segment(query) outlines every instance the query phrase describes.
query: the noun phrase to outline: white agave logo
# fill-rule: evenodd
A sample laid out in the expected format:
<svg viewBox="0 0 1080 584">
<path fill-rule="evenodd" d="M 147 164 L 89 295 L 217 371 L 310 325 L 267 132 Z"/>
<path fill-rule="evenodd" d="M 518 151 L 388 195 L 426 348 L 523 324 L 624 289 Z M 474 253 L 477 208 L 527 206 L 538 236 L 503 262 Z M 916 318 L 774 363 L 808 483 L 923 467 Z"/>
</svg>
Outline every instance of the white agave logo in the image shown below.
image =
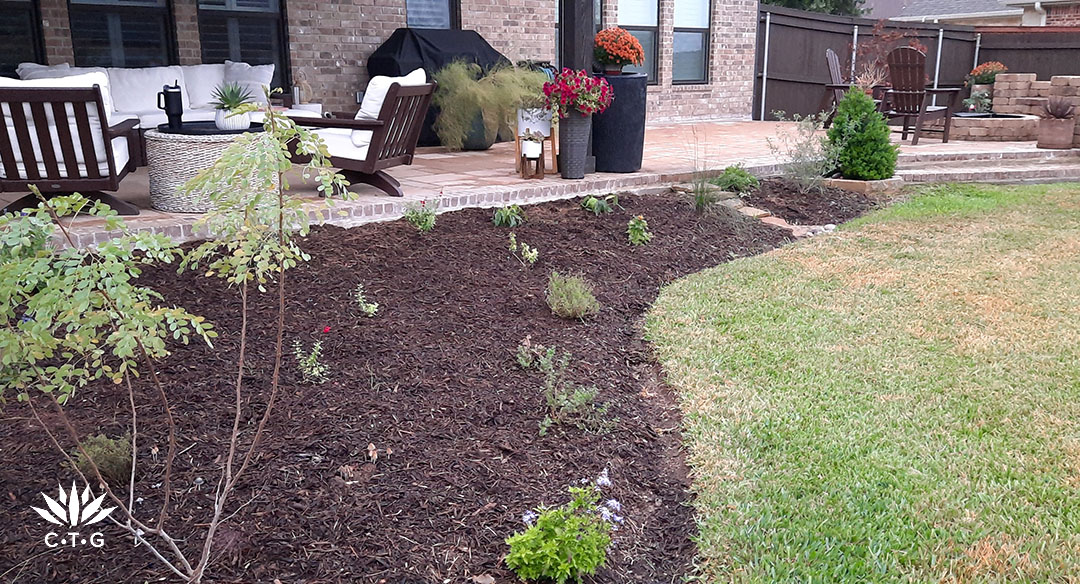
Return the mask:
<svg viewBox="0 0 1080 584">
<path fill-rule="evenodd" d="M 59 545 L 84 545 L 88 542 L 95 547 L 100 547 L 104 544 L 102 533 L 96 532 L 84 537 L 73 528 L 94 525 L 103 521 L 111 514 L 115 507 L 102 508 L 106 494 L 94 498 L 88 484 L 80 495 L 74 482 L 66 493 L 62 485 L 58 485 L 59 495 L 58 499 L 53 499 L 49 495 L 42 493 L 48 509 L 31 506 L 43 519 L 52 524 L 74 529 L 63 534 L 51 532 L 46 534 L 45 542 L 48 547 L 55 547 Z"/>
</svg>

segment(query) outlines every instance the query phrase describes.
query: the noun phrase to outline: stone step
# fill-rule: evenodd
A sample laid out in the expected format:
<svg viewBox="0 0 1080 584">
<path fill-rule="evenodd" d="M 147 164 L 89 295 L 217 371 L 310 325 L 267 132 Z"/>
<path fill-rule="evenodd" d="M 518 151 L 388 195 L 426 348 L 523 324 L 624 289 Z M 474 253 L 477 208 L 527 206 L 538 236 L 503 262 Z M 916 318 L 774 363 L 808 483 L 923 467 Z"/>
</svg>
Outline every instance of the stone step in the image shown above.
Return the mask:
<svg viewBox="0 0 1080 584">
<path fill-rule="evenodd" d="M 1068 159 L 1051 159 L 1037 160 L 985 161 L 975 161 L 957 164 L 945 162 L 926 162 L 908 165 L 897 170 L 897 176 L 910 183 L 951 182 L 1051 182 L 1080 180 L 1080 158 Z"/>
<path fill-rule="evenodd" d="M 898 157 L 898 168 L 904 168 L 914 164 L 926 162 L 946 162 L 951 161 L 964 163 L 976 161 L 1051 159 L 1073 159 L 1080 158 L 1080 149 L 1060 150 L 1038 149 L 1033 144 L 1030 148 L 1010 151 L 984 152 L 976 151 L 958 152 L 903 152 Z"/>
</svg>

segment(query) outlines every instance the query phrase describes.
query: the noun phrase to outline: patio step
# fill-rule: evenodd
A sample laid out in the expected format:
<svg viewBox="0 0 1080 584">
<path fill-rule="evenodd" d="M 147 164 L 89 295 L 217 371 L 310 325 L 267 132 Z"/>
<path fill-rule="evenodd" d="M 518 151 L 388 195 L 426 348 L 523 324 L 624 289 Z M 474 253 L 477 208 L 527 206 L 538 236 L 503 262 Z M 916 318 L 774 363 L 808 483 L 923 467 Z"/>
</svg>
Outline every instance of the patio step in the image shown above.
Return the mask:
<svg viewBox="0 0 1080 584">
<path fill-rule="evenodd" d="M 933 162 L 962 161 L 966 162 L 1023 160 L 1042 159 L 1080 159 L 1080 149 L 1059 150 L 1047 149 L 1039 149 L 1032 144 L 1024 148 L 995 151 L 961 150 L 942 152 L 901 152 L 898 157 L 898 166 L 902 167 L 916 163 Z"/>
<path fill-rule="evenodd" d="M 1039 158 L 1006 159 L 1002 160 L 929 161 L 901 164 L 896 175 L 911 183 L 954 182 L 991 182 L 996 183 L 1080 181 L 1080 156 L 1070 155 Z"/>
</svg>

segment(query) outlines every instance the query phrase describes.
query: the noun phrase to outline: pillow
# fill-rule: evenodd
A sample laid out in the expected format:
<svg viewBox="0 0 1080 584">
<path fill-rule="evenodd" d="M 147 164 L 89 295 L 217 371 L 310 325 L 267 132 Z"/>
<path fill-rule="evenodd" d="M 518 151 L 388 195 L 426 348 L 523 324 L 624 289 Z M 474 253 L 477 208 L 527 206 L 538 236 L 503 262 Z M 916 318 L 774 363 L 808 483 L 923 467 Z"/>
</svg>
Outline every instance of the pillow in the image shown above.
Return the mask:
<svg viewBox="0 0 1080 584">
<path fill-rule="evenodd" d="M 246 63 L 226 61 L 224 65 L 224 84 L 237 83 L 250 91 L 255 103 L 266 104 L 267 99 L 263 88 L 272 86 L 275 65 L 274 64 L 253 66 Z"/>
<path fill-rule="evenodd" d="M 69 69 L 70 65 L 66 63 L 59 64 L 50 66 L 32 62 L 19 63 L 16 69 L 16 72 L 20 79 L 28 79 L 27 75 L 32 71 L 47 70 Z"/>
<path fill-rule="evenodd" d="M 427 78 L 424 69 L 418 68 L 404 76 L 397 77 L 377 76 L 371 79 L 368 84 L 359 110 L 353 118 L 359 120 L 377 120 L 388 90 L 392 84 L 397 83 L 401 86 L 419 86 L 427 83 Z M 352 140 L 355 146 L 364 147 L 370 144 L 372 131 L 362 130 L 352 130 Z"/>
<path fill-rule="evenodd" d="M 108 75 L 103 72 L 91 72 L 78 75 L 28 80 L 18 80 L 4 77 L 0 77 L 0 87 L 13 88 L 84 88 L 98 85 L 101 90 L 104 108 L 107 116 L 113 112 L 113 106 Z M 53 112 L 47 108 L 46 112 L 50 117 Z"/>
<path fill-rule="evenodd" d="M 25 71 L 20 77 L 25 80 L 48 79 L 66 77 L 91 73 L 107 73 L 106 68 L 96 67 L 73 67 L 49 66 L 51 67 L 33 68 Z"/>
<path fill-rule="evenodd" d="M 157 109 L 157 94 L 162 91 L 163 86 L 172 85 L 178 81 L 182 86 L 185 82 L 182 69 L 178 66 L 167 66 L 163 67 L 129 68 L 109 68 L 108 73 L 112 91 L 115 110 L 119 112 L 131 113 Z M 183 109 L 190 109 L 187 92 L 181 91 Z"/>
<path fill-rule="evenodd" d="M 212 109 L 213 91 L 224 83 L 225 64 L 202 64 L 203 65 L 180 66 L 183 73 L 183 78 L 181 82 L 188 97 L 191 108 L 202 109 Z"/>
</svg>

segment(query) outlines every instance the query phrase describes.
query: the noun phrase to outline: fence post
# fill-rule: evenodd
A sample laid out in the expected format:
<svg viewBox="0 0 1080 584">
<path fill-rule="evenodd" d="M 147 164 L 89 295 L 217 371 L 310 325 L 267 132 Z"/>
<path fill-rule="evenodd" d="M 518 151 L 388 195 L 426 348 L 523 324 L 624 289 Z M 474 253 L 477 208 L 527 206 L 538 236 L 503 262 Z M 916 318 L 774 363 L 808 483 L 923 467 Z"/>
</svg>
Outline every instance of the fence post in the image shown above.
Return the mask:
<svg viewBox="0 0 1080 584">
<path fill-rule="evenodd" d="M 979 56 L 981 45 L 981 33 L 976 33 L 975 46 L 974 54 L 973 69 L 978 66 L 979 62 Z"/>
<path fill-rule="evenodd" d="M 941 61 L 941 57 L 943 45 L 943 36 L 944 32 L 943 29 L 939 29 L 939 33 L 938 38 L 936 54 L 935 72 L 933 86 L 934 90 L 939 88 L 939 78 Z M 936 107 L 937 95 L 935 93 L 932 103 Z"/>
<path fill-rule="evenodd" d="M 853 36 L 851 58 L 850 80 L 854 82 L 856 75 L 856 66 L 857 46 L 859 34 L 859 25 L 853 25 Z"/>
<path fill-rule="evenodd" d="M 765 122 L 767 84 L 768 78 L 768 67 L 771 23 L 771 12 L 766 12 L 766 17 L 764 41 L 763 54 L 763 61 L 760 110 L 760 120 Z"/>
</svg>

